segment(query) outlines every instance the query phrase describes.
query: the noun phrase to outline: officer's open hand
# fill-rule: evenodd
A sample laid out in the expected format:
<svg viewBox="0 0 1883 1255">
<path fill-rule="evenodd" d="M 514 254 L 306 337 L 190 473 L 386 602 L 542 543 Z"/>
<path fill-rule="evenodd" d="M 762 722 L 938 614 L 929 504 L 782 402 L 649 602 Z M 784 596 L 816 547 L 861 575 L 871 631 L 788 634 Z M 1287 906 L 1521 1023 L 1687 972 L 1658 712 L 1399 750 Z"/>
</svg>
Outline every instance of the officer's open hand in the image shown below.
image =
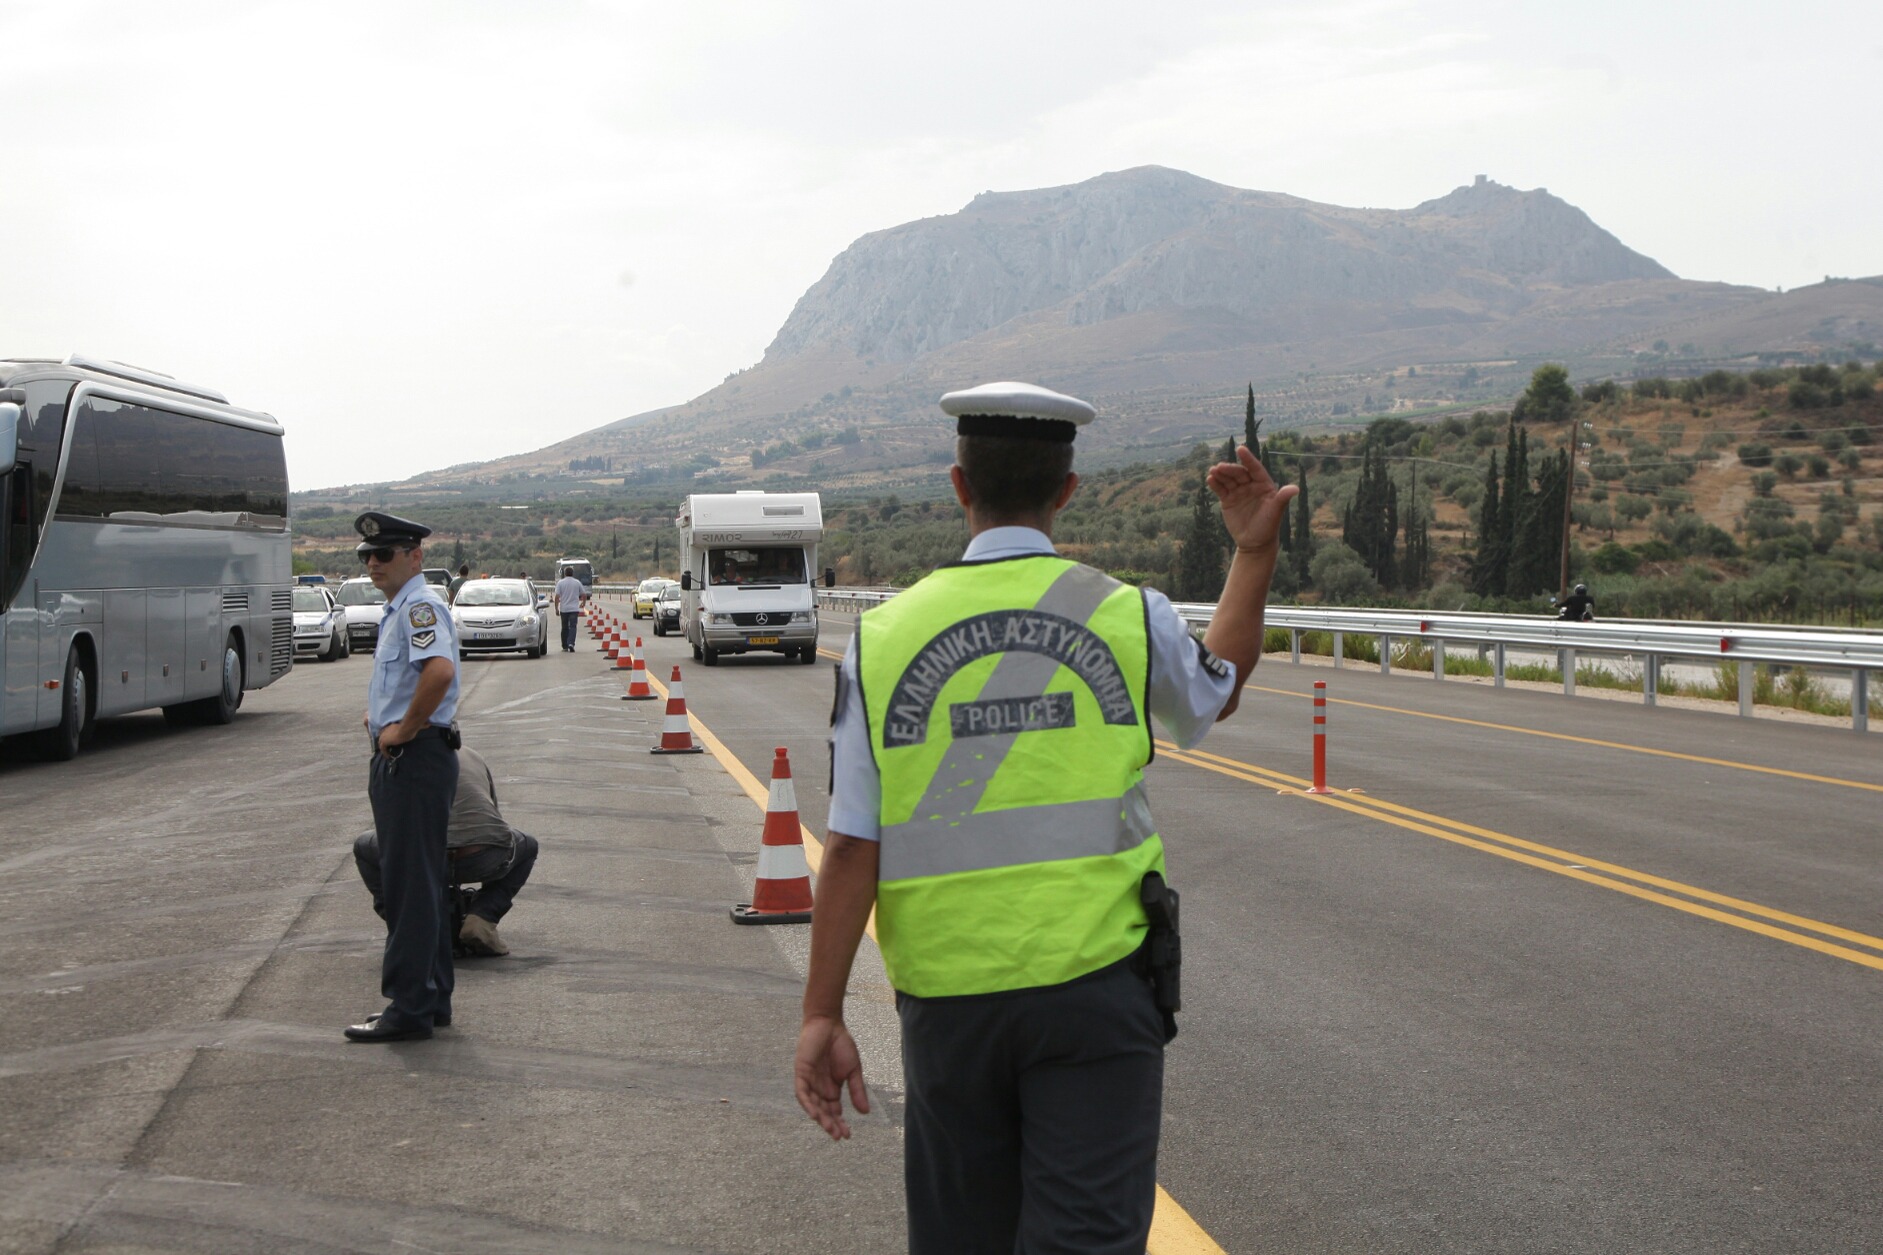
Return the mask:
<svg viewBox="0 0 1883 1255">
<path fill-rule="evenodd" d="M 1207 484 L 1219 499 L 1226 526 L 1239 551 L 1257 554 L 1277 550 L 1280 527 L 1287 505 L 1300 491 L 1298 484 L 1277 487 L 1253 452 L 1245 445 L 1237 445 L 1237 463 L 1217 463 L 1208 471 Z"/>
<path fill-rule="evenodd" d="M 794 1087 L 799 1104 L 835 1141 L 851 1137 L 851 1130 L 843 1115 L 843 1093 L 847 1084 L 851 1104 L 858 1113 L 868 1114 L 870 1106 L 862 1071 L 860 1055 L 854 1041 L 841 1021 L 825 1016 L 812 1016 L 804 1020 L 794 1062 Z"/>
</svg>

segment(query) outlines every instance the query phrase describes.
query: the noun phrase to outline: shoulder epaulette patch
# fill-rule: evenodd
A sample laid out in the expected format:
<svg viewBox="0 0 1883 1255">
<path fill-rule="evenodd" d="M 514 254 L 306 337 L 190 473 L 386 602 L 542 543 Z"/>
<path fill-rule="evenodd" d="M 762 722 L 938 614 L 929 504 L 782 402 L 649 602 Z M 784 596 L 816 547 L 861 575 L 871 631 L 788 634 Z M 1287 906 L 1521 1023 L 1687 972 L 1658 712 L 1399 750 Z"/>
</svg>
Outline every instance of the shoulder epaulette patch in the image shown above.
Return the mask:
<svg viewBox="0 0 1883 1255">
<path fill-rule="evenodd" d="M 434 644 L 436 637 L 435 629 L 427 629 L 422 631 L 415 631 L 411 638 L 413 645 L 421 649 L 430 647 Z"/>
<path fill-rule="evenodd" d="M 1230 665 L 1215 655 L 1198 640 L 1197 647 L 1199 662 L 1204 669 L 1219 679 L 1228 677 L 1232 673 Z"/>
<path fill-rule="evenodd" d="M 414 628 L 424 628 L 434 626 L 437 622 L 437 617 L 434 609 L 430 602 L 422 600 L 412 606 L 409 612 L 409 621 Z"/>
</svg>

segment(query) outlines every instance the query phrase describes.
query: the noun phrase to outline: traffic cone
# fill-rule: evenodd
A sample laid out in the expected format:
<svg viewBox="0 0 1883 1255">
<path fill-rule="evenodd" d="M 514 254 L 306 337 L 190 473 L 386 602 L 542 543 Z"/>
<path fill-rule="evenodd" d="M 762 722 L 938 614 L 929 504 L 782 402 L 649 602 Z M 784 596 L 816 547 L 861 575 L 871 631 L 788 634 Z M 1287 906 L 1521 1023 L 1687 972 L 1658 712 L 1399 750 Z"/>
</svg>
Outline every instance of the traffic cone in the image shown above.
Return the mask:
<svg viewBox="0 0 1883 1255">
<path fill-rule="evenodd" d="M 651 689 L 646 672 L 644 655 L 637 650 L 634 654 L 629 687 L 622 700 L 638 701 L 643 700 L 654 700 L 656 696 Z M 640 640 L 637 636 L 637 647 Z"/>
<path fill-rule="evenodd" d="M 638 664 L 633 650 L 624 643 L 616 656 L 616 664 L 614 669 L 633 672 Z"/>
<path fill-rule="evenodd" d="M 735 905 L 729 913 L 736 924 L 769 924 L 811 922 L 813 910 L 810 871 L 804 850 L 790 767 L 786 750 L 780 746 L 775 753 L 752 902 Z"/>
<path fill-rule="evenodd" d="M 684 699 L 680 667 L 675 665 L 668 688 L 668 697 L 662 734 L 658 745 L 649 749 L 652 754 L 698 754 L 704 750 L 692 737 Z"/>
</svg>

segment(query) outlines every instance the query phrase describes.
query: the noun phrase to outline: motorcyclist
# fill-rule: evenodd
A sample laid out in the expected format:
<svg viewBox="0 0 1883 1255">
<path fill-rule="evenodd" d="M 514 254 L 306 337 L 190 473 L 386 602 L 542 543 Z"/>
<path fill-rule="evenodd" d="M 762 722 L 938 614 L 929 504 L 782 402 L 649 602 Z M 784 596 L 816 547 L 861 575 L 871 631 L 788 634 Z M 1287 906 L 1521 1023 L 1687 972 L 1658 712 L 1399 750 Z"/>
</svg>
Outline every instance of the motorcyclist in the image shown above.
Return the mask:
<svg viewBox="0 0 1883 1255">
<path fill-rule="evenodd" d="M 1577 583 L 1569 596 L 1558 603 L 1559 619 L 1570 621 L 1592 621 L 1594 617 L 1592 608 L 1594 600 L 1585 583 Z"/>
</svg>

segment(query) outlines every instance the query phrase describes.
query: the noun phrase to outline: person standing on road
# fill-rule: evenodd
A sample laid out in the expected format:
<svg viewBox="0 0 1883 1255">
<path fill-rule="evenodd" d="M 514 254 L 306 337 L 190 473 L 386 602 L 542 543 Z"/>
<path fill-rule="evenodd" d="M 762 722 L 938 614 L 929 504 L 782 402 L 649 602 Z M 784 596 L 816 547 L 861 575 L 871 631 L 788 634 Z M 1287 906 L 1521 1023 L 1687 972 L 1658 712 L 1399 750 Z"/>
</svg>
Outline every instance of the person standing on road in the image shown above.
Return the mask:
<svg viewBox="0 0 1883 1255">
<path fill-rule="evenodd" d="M 469 579 L 470 569 L 468 563 L 461 563 L 456 574 L 449 582 L 447 597 L 448 602 L 454 603 L 461 587 Z"/>
<path fill-rule="evenodd" d="M 344 1030 L 349 1040 L 371 1042 L 426 1038 L 450 1022 L 453 976 L 447 888 L 447 834 L 459 771 L 455 719 L 459 694 L 456 633 L 445 598 L 424 579 L 422 542 L 431 532 L 424 525 L 377 511 L 358 515 L 354 525 L 364 539 L 357 547 L 374 586 L 386 595 L 365 718 L 373 752 L 368 785 L 381 864 L 383 899 L 388 931 L 382 969 L 382 993 L 390 1003 L 382 1012 Z"/>
<path fill-rule="evenodd" d="M 1027 384 L 995 383 L 942 397 L 942 410 L 958 419 L 956 463 L 949 474 L 972 536 L 964 556 L 863 616 L 840 668 L 833 722 L 833 790 L 793 1081 L 799 1103 L 834 1139 L 850 1136 L 842 1099 L 869 1111 L 860 1057 L 841 1015 L 850 968 L 872 907 L 901 1022 L 905 1089 L 905 1175 L 910 1250 L 917 1255 L 1011 1255 L 1015 1252 L 1142 1253 L 1154 1208 L 1164 1046 L 1175 1031 L 1173 937 L 1160 910 L 1164 849 L 1150 817 L 1140 770 L 1152 759 L 1151 715 L 1186 749 L 1233 709 L 1260 652 L 1264 610 L 1286 504 L 1298 488 L 1277 488 L 1248 448 L 1208 472 L 1236 550 L 1212 625 L 1199 644 L 1161 593 L 1134 588 L 1055 554 L 1051 523 L 1076 490 L 1071 441 L 1095 413 L 1088 403 Z"/>
<path fill-rule="evenodd" d="M 571 567 L 564 567 L 555 588 L 555 594 L 562 627 L 562 647 L 565 652 L 575 652 L 578 629 L 578 621 L 585 590 Z"/>
</svg>

